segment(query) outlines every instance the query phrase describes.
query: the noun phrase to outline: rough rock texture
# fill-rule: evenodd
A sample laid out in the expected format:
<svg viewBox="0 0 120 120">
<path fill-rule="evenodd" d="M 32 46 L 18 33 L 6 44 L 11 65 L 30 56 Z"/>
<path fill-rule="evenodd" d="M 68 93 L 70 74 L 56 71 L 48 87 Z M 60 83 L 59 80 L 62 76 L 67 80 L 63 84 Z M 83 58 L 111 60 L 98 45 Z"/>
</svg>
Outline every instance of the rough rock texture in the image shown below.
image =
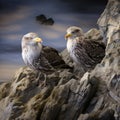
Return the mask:
<svg viewBox="0 0 120 120">
<path fill-rule="evenodd" d="M 103 38 L 104 36 L 104 41 L 105 41 L 107 45 L 113 41 L 115 40 L 119 40 L 120 38 L 120 0 L 109 0 L 108 4 L 107 4 L 106 8 L 102 14 L 98 21 L 99 27 L 101 31 Z"/>
<path fill-rule="evenodd" d="M 83 77 L 81 78 L 74 73 L 70 68 L 61 68 L 57 69 L 54 73 L 46 74 L 47 73 L 36 72 L 26 67 L 21 68 L 17 71 L 15 76 L 13 80 L 7 83 L 0 84 L 0 120 L 120 120 L 120 36 L 120 24 L 117 23 L 120 21 L 120 13 L 119 15 L 120 7 L 120 1 L 114 0 L 109 0 L 106 8 L 101 16 L 98 21 L 99 26 L 103 36 L 106 41 L 107 46 L 106 50 L 106 54 L 104 58 L 101 63 L 96 66 L 94 70 L 89 73 L 85 73 Z M 86 34 L 86 38 L 99 40 L 103 38 L 100 35 L 99 31 L 93 29 Z M 72 66 L 73 62 L 72 64 L 68 55 L 65 51 L 60 54 L 62 56 L 66 63 Z"/>
</svg>

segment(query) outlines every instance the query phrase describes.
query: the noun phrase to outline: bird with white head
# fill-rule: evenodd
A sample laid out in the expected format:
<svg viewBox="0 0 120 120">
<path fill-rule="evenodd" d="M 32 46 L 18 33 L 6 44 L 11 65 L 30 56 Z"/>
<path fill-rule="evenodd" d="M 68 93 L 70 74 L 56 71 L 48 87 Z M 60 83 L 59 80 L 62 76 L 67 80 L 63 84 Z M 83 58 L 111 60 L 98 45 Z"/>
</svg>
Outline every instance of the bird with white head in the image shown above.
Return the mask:
<svg viewBox="0 0 120 120">
<path fill-rule="evenodd" d="M 48 61 L 47 60 L 44 56 L 42 49 L 42 39 L 38 37 L 38 34 L 31 32 L 26 34 L 25 34 L 22 39 L 22 46 L 21 44 L 22 48 L 22 57 L 26 65 L 30 67 L 31 69 L 38 70 L 47 70 L 52 68 Z"/>
<path fill-rule="evenodd" d="M 103 58 L 105 54 L 105 46 L 103 42 L 98 42 L 94 40 L 89 40 L 85 39 L 84 34 L 81 28 L 74 26 L 67 28 L 67 35 L 66 33 L 65 38 L 67 41 L 67 47 L 68 53 L 69 53 L 71 58 L 75 63 L 78 66 L 83 68 L 85 73 L 87 71 L 88 71 L 92 69 L 96 66 L 96 64 L 100 63 Z"/>
</svg>

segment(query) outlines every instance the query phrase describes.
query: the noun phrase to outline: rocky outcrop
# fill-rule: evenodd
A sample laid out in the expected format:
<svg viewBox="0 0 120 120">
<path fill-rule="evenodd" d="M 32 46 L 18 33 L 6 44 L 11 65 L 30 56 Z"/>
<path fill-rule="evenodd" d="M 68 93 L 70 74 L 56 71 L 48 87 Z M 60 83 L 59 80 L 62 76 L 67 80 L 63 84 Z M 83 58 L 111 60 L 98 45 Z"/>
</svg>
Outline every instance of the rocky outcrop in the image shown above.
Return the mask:
<svg viewBox="0 0 120 120">
<path fill-rule="evenodd" d="M 107 4 L 106 8 L 101 16 L 98 21 L 100 28 L 102 32 L 101 36 L 99 30 L 93 29 L 86 33 L 86 38 L 92 40 L 92 39 L 101 40 L 103 34 L 103 37 L 106 42 L 107 47 L 104 59 L 90 72 L 85 73 L 82 78 L 75 74 L 71 68 L 67 67 L 58 67 L 55 72 L 49 73 L 37 72 L 32 70 L 27 67 L 20 68 L 16 73 L 12 81 L 5 83 L 0 84 L 0 120 L 119 120 L 120 118 L 120 36 L 120 30 L 118 26 L 120 26 L 118 22 L 120 19 L 119 13 L 120 9 L 120 1 L 116 0 L 109 0 L 108 4 Z M 62 56 L 66 63 L 72 67 L 73 64 L 65 50 L 59 55 L 55 52 L 50 52 L 53 54 L 58 55 L 59 60 L 61 60 L 56 62 L 61 63 L 60 61 L 62 61 L 62 65 L 66 65 L 61 59 L 60 56 Z"/>
<path fill-rule="evenodd" d="M 111 43 L 111 42 L 115 40 L 119 40 L 120 38 L 120 6 L 119 8 L 120 4 L 120 1 L 118 0 L 109 0 L 108 4 L 107 4 L 106 8 L 102 14 L 98 21 L 99 27 L 103 37 L 104 37 L 104 41 L 105 41 L 107 45 Z"/>
</svg>

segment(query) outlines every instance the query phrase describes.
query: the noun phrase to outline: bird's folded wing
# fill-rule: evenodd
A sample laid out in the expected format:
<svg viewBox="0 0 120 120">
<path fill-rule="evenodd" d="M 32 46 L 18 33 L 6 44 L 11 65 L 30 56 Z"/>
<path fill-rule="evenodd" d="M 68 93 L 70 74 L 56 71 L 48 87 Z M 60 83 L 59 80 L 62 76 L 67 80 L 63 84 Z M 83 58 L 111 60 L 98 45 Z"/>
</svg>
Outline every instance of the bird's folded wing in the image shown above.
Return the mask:
<svg viewBox="0 0 120 120">
<path fill-rule="evenodd" d="M 80 62 L 82 66 L 83 65 L 87 67 L 90 67 L 94 65 L 95 63 L 95 61 L 90 58 L 85 49 L 83 46 L 84 45 L 80 43 L 78 44 L 77 44 L 75 48 L 74 53 L 79 62 L 79 64 Z"/>
<path fill-rule="evenodd" d="M 38 58 L 34 60 L 34 64 L 38 70 L 48 70 L 53 69 L 51 65 L 49 64 L 48 60 L 44 57 L 44 53 L 42 51 L 40 55 L 39 57 L 40 58 Z"/>
<path fill-rule="evenodd" d="M 45 46 L 43 48 L 43 52 L 46 59 L 47 59 L 50 64 L 51 65 L 55 68 L 69 68 L 71 67 L 67 65 L 59 54 L 57 50 L 51 47 Z"/>
<path fill-rule="evenodd" d="M 105 44 L 103 42 L 99 42 L 91 40 L 91 42 L 89 39 L 87 42 L 86 40 L 84 44 L 83 45 L 84 49 L 85 47 L 86 52 L 90 58 L 97 62 L 100 62 L 103 58 L 105 55 Z"/>
</svg>

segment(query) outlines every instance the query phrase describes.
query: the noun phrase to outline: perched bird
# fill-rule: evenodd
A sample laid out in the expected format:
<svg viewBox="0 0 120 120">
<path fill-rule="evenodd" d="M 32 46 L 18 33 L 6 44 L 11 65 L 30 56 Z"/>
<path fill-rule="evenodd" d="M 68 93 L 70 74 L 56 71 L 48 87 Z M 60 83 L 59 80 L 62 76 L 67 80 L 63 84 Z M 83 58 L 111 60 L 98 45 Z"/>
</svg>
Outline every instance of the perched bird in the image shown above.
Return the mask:
<svg viewBox="0 0 120 120">
<path fill-rule="evenodd" d="M 84 34 L 81 28 L 74 26 L 67 28 L 67 35 L 66 33 L 65 38 L 67 41 L 67 49 L 69 54 L 72 59 L 76 64 L 78 66 L 83 68 L 84 72 L 88 71 L 92 69 L 96 66 L 96 64 L 100 63 L 103 58 L 105 54 L 105 47 L 104 43 L 95 41 L 96 40 L 91 40 L 85 39 Z"/>
<path fill-rule="evenodd" d="M 46 71 L 52 69 L 52 67 L 49 63 L 47 59 L 45 57 L 43 51 L 42 52 L 43 47 L 41 43 L 42 43 L 42 39 L 38 37 L 39 36 L 35 33 L 31 33 L 33 32 L 26 34 L 25 34 L 22 39 L 22 57 L 26 65 L 30 67 L 31 69 L 38 70 L 42 70 Z"/>
<path fill-rule="evenodd" d="M 25 35 L 24 35 L 22 39 L 22 57 L 26 65 L 33 69 L 38 70 L 47 71 L 45 72 L 52 70 L 52 72 L 55 67 L 55 69 L 62 68 L 67 68 L 71 69 L 71 67 L 67 65 L 59 54 L 57 50 L 51 47 L 45 46 L 42 45 L 42 39 L 38 37 L 39 36 L 35 33 L 29 33 Z"/>
</svg>

